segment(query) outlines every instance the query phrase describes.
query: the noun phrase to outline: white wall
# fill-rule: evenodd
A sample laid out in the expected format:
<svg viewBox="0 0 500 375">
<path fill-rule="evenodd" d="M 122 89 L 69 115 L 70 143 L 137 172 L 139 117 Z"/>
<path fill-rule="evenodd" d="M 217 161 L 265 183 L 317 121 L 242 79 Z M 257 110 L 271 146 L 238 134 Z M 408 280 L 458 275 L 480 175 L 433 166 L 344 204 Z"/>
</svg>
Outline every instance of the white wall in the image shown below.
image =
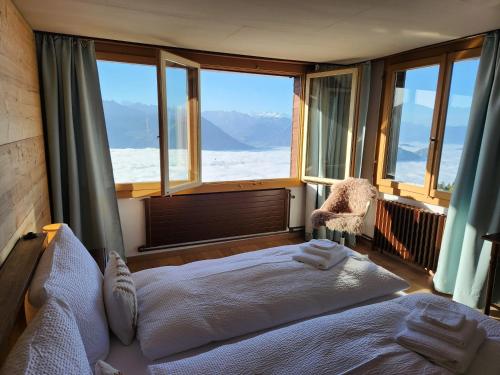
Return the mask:
<svg viewBox="0 0 500 375">
<path fill-rule="evenodd" d="M 139 254 L 138 247 L 144 245 L 146 240 L 145 229 L 145 223 L 144 204 L 142 199 L 127 198 L 129 199 L 118 199 L 118 204 L 120 216 L 126 256 L 133 256 Z M 305 187 L 294 187 L 290 188 L 292 197 L 290 204 L 290 227 L 299 227 L 304 225 Z"/>
<path fill-rule="evenodd" d="M 144 245 L 146 240 L 145 227 L 145 221 L 144 204 L 142 199 L 128 198 L 126 199 L 118 199 L 118 205 L 120 216 L 123 237 L 126 256 L 138 255 L 137 247 Z"/>
</svg>

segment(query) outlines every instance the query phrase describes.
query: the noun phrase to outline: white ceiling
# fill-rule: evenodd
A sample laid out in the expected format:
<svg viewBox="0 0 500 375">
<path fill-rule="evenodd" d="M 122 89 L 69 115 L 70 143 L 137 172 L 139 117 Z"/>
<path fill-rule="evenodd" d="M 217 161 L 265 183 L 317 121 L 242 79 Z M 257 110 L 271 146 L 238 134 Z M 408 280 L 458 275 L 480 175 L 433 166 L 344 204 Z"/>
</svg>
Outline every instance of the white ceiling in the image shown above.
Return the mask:
<svg viewBox="0 0 500 375">
<path fill-rule="evenodd" d="M 365 60 L 500 28 L 500 0 L 244 0 L 14 0 L 21 11 L 34 29 L 61 33 L 220 52 L 318 62 L 348 62 Z"/>
</svg>

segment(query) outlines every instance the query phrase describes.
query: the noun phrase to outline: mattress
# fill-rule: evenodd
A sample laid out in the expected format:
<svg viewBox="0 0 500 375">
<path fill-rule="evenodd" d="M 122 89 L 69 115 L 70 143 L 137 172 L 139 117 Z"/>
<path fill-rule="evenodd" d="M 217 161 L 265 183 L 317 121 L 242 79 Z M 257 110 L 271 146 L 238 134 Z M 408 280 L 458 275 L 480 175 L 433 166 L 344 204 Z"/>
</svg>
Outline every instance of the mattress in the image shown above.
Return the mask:
<svg viewBox="0 0 500 375">
<path fill-rule="evenodd" d="M 149 375 L 148 366 L 154 363 L 159 363 L 181 359 L 200 354 L 218 347 L 218 346 L 236 342 L 252 336 L 297 323 L 293 322 L 282 326 L 252 334 L 217 343 L 207 345 L 175 355 L 154 361 L 149 360 L 142 354 L 139 343 L 137 339 L 129 346 L 123 345 L 117 338 L 112 335 L 110 342 L 110 351 L 106 361 L 117 369 L 128 375 Z M 324 316 L 336 314 L 356 307 L 363 306 L 394 299 L 404 295 L 404 291 L 373 299 L 345 308 L 339 309 L 335 311 L 324 314 Z M 308 320 L 304 318 L 302 321 Z"/>
</svg>

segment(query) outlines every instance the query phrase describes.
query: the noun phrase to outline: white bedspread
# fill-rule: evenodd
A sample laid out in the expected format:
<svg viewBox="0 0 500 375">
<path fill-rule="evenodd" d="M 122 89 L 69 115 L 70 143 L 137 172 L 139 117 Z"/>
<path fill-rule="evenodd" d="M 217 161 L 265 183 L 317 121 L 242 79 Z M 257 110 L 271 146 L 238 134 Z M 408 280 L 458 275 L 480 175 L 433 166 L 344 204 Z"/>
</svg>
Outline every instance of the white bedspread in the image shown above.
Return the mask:
<svg viewBox="0 0 500 375">
<path fill-rule="evenodd" d="M 161 364 L 150 365 L 149 369 L 152 375 L 239 374 L 386 374 L 450 374 L 448 371 L 431 363 L 421 356 L 404 348 L 394 341 L 394 336 L 400 329 L 405 316 L 416 307 L 417 301 L 427 301 L 464 312 L 471 319 L 477 319 L 488 334 L 488 339 L 481 347 L 476 358 L 468 372 L 470 374 L 491 375 L 500 373 L 500 323 L 486 317 L 478 312 L 440 297 L 428 294 L 418 294 L 403 297 L 390 301 L 361 307 L 341 313 L 312 319 L 221 346 L 196 356 Z"/>
<path fill-rule="evenodd" d="M 304 318 L 311 317 L 405 289 L 409 285 L 403 280 L 350 249 L 350 256 L 330 270 L 320 271 L 308 265 L 294 261 L 290 258 L 300 250 L 298 244 L 236 255 L 231 257 L 197 262 L 177 267 L 165 267 L 146 270 L 133 274 L 137 290 L 139 310 L 138 337 L 144 355 L 151 359 L 156 359 L 216 341 L 220 341 Z"/>
</svg>

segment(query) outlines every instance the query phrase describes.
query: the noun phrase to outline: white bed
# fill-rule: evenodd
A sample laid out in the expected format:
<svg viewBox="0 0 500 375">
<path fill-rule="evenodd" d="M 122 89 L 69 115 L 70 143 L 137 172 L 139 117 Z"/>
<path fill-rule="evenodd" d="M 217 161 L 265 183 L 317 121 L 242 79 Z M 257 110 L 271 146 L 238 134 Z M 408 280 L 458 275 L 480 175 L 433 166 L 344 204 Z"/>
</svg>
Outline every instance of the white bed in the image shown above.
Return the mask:
<svg viewBox="0 0 500 375">
<path fill-rule="evenodd" d="M 277 329 L 299 323 L 299 322 L 287 324 L 267 330 L 246 335 L 217 343 L 208 344 L 198 348 L 186 351 L 182 353 L 163 358 L 153 361 L 145 357 L 141 350 L 140 345 L 137 339 L 129 346 L 123 345 L 116 337 L 112 336 L 110 342 L 110 351 L 106 361 L 113 366 L 118 369 L 126 370 L 126 375 L 150 375 L 148 366 L 158 363 L 165 363 L 170 361 L 174 361 L 202 354 L 210 351 L 220 346 L 234 343 Z M 386 301 L 392 300 L 405 295 L 405 292 L 399 292 L 369 300 L 367 301 L 322 315 L 326 316 L 343 312 L 350 309 Z M 307 321 L 306 318 L 300 321 Z"/>
<path fill-rule="evenodd" d="M 434 364 L 423 357 L 399 345 L 395 340 L 395 336 L 400 330 L 405 318 L 417 305 L 419 301 L 428 302 L 465 313 L 468 318 L 477 320 L 488 336 L 481 346 L 466 374 L 493 375 L 500 373 L 500 323 L 493 320 L 472 309 L 443 298 L 429 294 L 408 295 L 391 301 L 368 305 L 336 314 L 315 318 L 222 345 L 200 354 L 162 363 L 158 361 L 149 367 L 151 375 L 238 374 L 312 374 L 428 374 L 452 374 L 447 370 Z"/>
<path fill-rule="evenodd" d="M 329 270 L 324 271 L 293 260 L 292 256 L 302 251 L 298 245 L 289 245 L 241 254 L 225 258 L 201 261 L 175 267 L 163 267 L 141 271 L 132 275 L 136 286 L 139 313 L 137 335 L 142 351 L 147 358 L 154 360 L 218 341 L 224 340 L 337 310 L 406 289 L 408 285 L 404 280 L 372 262 L 367 257 L 349 249 L 347 257 Z"/>
</svg>

